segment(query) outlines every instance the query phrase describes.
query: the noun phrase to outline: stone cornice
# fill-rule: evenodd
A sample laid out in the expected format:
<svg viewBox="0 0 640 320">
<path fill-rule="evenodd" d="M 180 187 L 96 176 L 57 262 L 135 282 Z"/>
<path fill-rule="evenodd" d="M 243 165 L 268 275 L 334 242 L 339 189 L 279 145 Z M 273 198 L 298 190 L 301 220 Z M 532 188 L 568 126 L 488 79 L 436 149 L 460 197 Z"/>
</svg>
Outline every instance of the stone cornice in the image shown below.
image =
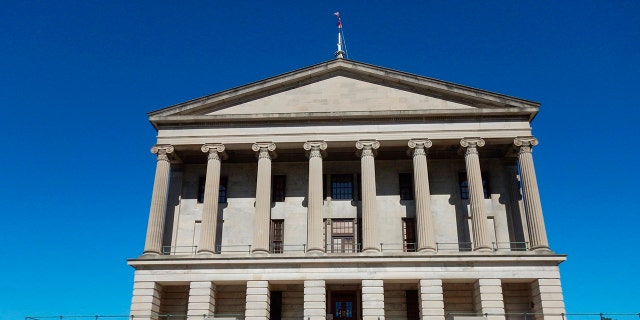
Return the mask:
<svg viewBox="0 0 640 320">
<path fill-rule="evenodd" d="M 486 253 L 470 252 L 465 254 L 427 254 L 415 253 L 366 255 L 362 254 L 354 255 L 342 255 L 326 254 L 322 256 L 302 257 L 298 254 L 289 255 L 285 254 L 258 256 L 253 256 L 248 254 L 228 255 L 217 255 L 213 257 L 189 256 L 145 256 L 140 258 L 128 260 L 128 264 L 135 268 L 178 267 L 182 266 L 192 268 L 212 266 L 228 266 L 271 265 L 294 264 L 302 266 L 350 265 L 356 265 L 363 266 L 369 264 L 378 266 L 382 264 L 387 265 L 398 265 L 416 263 L 426 266 L 440 266 L 444 263 L 486 265 L 494 267 L 499 266 L 526 265 L 558 265 L 566 260 L 566 255 L 549 253 L 542 254 L 533 252 L 513 252 L 501 254 L 495 253 Z"/>
</svg>

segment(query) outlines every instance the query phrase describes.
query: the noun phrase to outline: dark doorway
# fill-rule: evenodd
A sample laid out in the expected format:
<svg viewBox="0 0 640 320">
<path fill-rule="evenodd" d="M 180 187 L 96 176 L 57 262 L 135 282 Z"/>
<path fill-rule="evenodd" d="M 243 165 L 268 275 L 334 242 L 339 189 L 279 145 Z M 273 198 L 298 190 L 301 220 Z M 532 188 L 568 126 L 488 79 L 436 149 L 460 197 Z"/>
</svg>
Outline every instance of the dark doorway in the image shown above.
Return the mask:
<svg viewBox="0 0 640 320">
<path fill-rule="evenodd" d="M 357 298 L 358 296 L 356 291 L 333 291 L 331 294 L 331 311 L 333 315 L 333 319 L 358 319 L 358 313 Z"/>
</svg>

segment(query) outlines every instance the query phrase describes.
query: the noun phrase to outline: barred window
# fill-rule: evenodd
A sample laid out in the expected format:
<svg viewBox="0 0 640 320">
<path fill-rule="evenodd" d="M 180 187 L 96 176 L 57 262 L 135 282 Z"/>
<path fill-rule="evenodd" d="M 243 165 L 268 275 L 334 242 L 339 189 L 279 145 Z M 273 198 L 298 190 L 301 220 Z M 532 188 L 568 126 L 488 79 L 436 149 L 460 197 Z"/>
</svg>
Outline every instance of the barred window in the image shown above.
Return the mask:
<svg viewBox="0 0 640 320">
<path fill-rule="evenodd" d="M 271 253 L 283 253 L 284 249 L 284 220 L 278 219 L 280 220 L 271 220 L 271 234 L 270 236 L 271 240 Z"/>
</svg>

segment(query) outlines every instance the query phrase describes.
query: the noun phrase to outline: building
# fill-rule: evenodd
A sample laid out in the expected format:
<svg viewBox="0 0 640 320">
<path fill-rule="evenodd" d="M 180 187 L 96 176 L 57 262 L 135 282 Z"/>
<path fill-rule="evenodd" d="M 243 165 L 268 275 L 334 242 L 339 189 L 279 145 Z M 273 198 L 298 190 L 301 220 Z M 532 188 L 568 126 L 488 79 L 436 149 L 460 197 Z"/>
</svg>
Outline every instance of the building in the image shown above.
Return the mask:
<svg viewBox="0 0 640 320">
<path fill-rule="evenodd" d="M 532 158 L 532 147 L 537 145 L 530 124 L 540 108 L 538 103 L 340 58 L 148 113 L 150 121 L 159 133 L 153 149 L 157 162 L 144 254 L 128 262 L 135 270 L 131 315 L 134 319 L 376 319 L 420 319 L 439 320 L 480 316 L 493 320 L 522 319 L 525 312 L 538 319 L 562 319 L 565 312 L 558 266 L 566 258 L 549 249 Z"/>
</svg>

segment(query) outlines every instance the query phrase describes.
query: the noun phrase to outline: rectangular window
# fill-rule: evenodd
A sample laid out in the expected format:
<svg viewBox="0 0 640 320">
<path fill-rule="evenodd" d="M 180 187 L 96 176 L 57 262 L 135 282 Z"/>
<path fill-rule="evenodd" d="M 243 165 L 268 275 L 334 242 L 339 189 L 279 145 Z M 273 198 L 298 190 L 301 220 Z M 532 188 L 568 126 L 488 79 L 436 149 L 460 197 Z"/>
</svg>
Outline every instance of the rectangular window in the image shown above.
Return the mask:
<svg viewBox="0 0 640 320">
<path fill-rule="evenodd" d="M 469 187 L 467 177 L 467 172 L 459 172 L 459 179 L 460 193 L 461 199 L 469 199 Z M 489 175 L 485 172 L 481 173 L 483 189 L 483 194 L 485 199 L 490 199 L 491 193 L 488 181 L 485 177 Z"/>
<path fill-rule="evenodd" d="M 270 235 L 271 241 L 271 253 L 283 253 L 284 249 L 284 220 L 271 220 L 271 231 Z"/>
<path fill-rule="evenodd" d="M 333 219 L 331 223 L 331 252 L 347 253 L 351 253 L 356 252 L 355 237 L 354 221 L 351 219 L 349 220 Z"/>
<path fill-rule="evenodd" d="M 411 173 L 399 173 L 398 177 L 399 179 L 399 190 L 400 200 L 413 200 L 414 198 L 413 186 L 412 175 Z"/>
<path fill-rule="evenodd" d="M 204 202 L 205 186 L 205 181 L 206 181 L 204 176 L 200 176 L 202 177 L 199 177 L 198 190 L 197 201 L 198 203 L 202 203 Z"/>
<path fill-rule="evenodd" d="M 415 219 L 413 218 L 402 218 L 402 225 L 403 231 L 402 229 L 403 241 L 403 248 L 404 252 L 415 252 L 417 246 L 416 242 Z"/>
<path fill-rule="evenodd" d="M 333 200 L 352 200 L 354 195 L 353 192 L 353 175 L 349 174 L 332 174 L 331 177 L 331 196 Z"/>
<path fill-rule="evenodd" d="M 227 203 L 227 177 L 220 177 L 219 194 L 218 203 Z M 199 178 L 197 201 L 199 203 L 204 203 L 205 188 L 206 182 L 206 177 L 203 176 Z"/>
<path fill-rule="evenodd" d="M 272 192 L 272 202 L 284 202 L 285 200 L 286 179 L 286 175 L 274 175 L 273 177 Z"/>
<path fill-rule="evenodd" d="M 224 176 L 220 178 L 219 192 L 218 203 L 227 203 L 228 191 L 228 177 Z"/>
</svg>

